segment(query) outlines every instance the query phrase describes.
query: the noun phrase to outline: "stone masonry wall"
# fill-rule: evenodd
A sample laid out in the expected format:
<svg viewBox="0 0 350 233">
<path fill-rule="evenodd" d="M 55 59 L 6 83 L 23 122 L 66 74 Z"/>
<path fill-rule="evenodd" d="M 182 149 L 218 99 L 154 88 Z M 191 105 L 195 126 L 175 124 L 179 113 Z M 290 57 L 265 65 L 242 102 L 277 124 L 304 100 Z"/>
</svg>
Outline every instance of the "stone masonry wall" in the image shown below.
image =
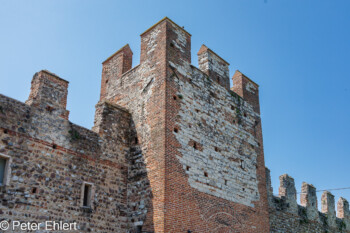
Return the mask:
<svg viewBox="0 0 350 233">
<path fill-rule="evenodd" d="M 130 208 L 129 216 L 134 230 L 141 230 L 147 232 L 164 232 L 164 205 L 165 201 L 164 184 L 165 165 L 164 160 L 165 131 L 164 127 L 165 123 L 165 50 L 166 21 L 156 25 L 153 30 L 147 31 L 141 35 L 141 64 L 124 73 L 119 73 L 118 68 L 122 54 L 125 51 L 121 50 L 103 64 L 103 70 L 102 83 L 112 79 L 105 85 L 106 91 L 102 100 L 104 99 L 117 104 L 127 109 L 132 114 L 132 121 L 135 128 L 133 141 L 136 142 L 131 149 L 131 158 L 129 166 L 128 181 L 128 204 Z"/>
<path fill-rule="evenodd" d="M 80 231 L 126 232 L 128 228 L 126 182 L 128 165 L 126 161 L 129 151 L 130 116 L 128 112 L 116 107 L 104 103 L 97 107 L 97 118 L 101 119 L 97 128 L 104 132 L 99 134 L 76 125 L 61 117 L 49 108 L 30 106 L 2 95 L 0 95 L 0 153 L 11 157 L 12 161 L 9 184 L 1 187 L 0 198 L 0 218 L 11 221 L 17 220 L 25 222 L 32 221 L 40 223 L 49 220 L 69 222 L 76 222 Z M 91 208 L 82 207 L 82 200 L 81 193 L 83 182 L 93 183 L 93 194 Z"/>
<path fill-rule="evenodd" d="M 298 232 L 302 233 L 306 232 L 313 233 L 325 233 L 350 232 L 350 225 L 349 204 L 344 198 L 340 198 L 337 204 L 337 209 L 338 215 L 336 215 L 334 197 L 330 192 L 326 191 L 323 192 L 321 200 L 321 212 L 318 211 L 317 202 L 316 189 L 311 185 L 304 182 L 302 188 L 300 195 L 301 205 L 298 205 L 296 199 L 296 191 L 294 181 L 294 179 L 286 174 L 280 176 L 279 196 L 274 196 L 271 184 L 270 171 L 266 169 L 267 184 L 269 205 L 269 210 L 270 226 L 271 232 L 295 233 Z"/>
<path fill-rule="evenodd" d="M 257 133 L 257 124 L 260 120 L 259 112 L 254 111 L 252 105 L 229 89 L 225 83 L 229 82 L 228 71 L 228 63 L 203 45 L 199 57 L 200 69 L 193 67 L 190 62 L 190 37 L 185 31 L 181 30 L 174 24 L 169 24 L 168 46 L 167 57 L 168 64 L 167 73 L 167 126 L 166 177 L 166 192 L 167 200 L 166 231 L 171 232 L 180 231 L 203 232 L 269 232 L 269 227 L 267 213 L 266 187 L 260 186 L 265 183 L 265 175 L 260 173 L 260 169 L 264 168 L 263 155 L 260 149 L 261 141 Z M 183 37 L 188 38 L 181 48 L 170 46 Z M 208 59 L 203 59 L 203 54 L 207 54 Z"/>
<path fill-rule="evenodd" d="M 181 102 L 181 106 L 177 123 L 178 131 L 175 135 L 181 146 L 180 151 L 182 155 L 179 159 L 188 176 L 188 181 L 191 187 L 206 193 L 234 202 L 254 207 L 254 202 L 260 199 L 257 183 L 258 183 L 256 171 L 258 147 L 258 142 L 253 134 L 251 129 L 259 115 L 253 111 L 251 106 L 239 96 L 227 91 L 214 83 L 205 78 L 199 70 L 192 68 L 190 77 L 191 83 L 180 79 L 176 80 L 179 87 L 177 95 L 182 98 L 177 101 Z"/>
</svg>

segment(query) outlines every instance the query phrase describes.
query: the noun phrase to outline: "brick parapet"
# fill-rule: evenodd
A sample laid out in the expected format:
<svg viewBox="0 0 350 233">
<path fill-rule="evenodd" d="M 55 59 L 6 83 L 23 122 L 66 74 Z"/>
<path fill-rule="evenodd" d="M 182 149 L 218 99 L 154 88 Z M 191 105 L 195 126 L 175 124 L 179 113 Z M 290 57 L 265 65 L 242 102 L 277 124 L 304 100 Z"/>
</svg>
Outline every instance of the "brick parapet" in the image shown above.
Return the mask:
<svg viewBox="0 0 350 233">
<path fill-rule="evenodd" d="M 198 61 L 199 69 L 203 71 L 206 74 L 215 82 L 216 82 L 225 88 L 229 90 L 230 89 L 229 70 L 229 63 L 227 62 L 210 49 L 206 46 L 202 45 L 198 53 L 197 52 L 198 57 Z"/>
</svg>

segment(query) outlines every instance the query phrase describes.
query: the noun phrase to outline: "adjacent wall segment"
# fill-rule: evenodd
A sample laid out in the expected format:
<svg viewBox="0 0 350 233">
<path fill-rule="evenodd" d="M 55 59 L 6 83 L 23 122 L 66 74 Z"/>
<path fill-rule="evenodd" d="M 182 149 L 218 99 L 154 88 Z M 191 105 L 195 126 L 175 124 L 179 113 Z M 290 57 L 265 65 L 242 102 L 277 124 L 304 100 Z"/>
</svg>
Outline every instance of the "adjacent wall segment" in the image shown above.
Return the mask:
<svg viewBox="0 0 350 233">
<path fill-rule="evenodd" d="M 300 199 L 301 205 L 298 205 L 296 201 L 296 190 L 293 178 L 286 174 L 280 176 L 279 196 L 272 196 L 269 200 L 269 219 L 271 232 L 298 233 L 302 233 L 306 232 L 313 233 L 318 233 L 322 232 L 335 233 L 342 232 L 346 233 L 350 232 L 349 225 L 349 216 L 343 214 L 344 212 L 348 214 L 349 208 L 346 200 L 342 198 L 338 201 L 338 218 L 335 214 L 335 209 L 334 196 L 328 191 L 323 192 L 321 200 L 321 212 L 318 211 L 317 204 L 316 188 L 309 184 L 303 182 L 300 194 Z M 268 181 L 267 186 L 269 187 L 270 183 Z"/>
</svg>

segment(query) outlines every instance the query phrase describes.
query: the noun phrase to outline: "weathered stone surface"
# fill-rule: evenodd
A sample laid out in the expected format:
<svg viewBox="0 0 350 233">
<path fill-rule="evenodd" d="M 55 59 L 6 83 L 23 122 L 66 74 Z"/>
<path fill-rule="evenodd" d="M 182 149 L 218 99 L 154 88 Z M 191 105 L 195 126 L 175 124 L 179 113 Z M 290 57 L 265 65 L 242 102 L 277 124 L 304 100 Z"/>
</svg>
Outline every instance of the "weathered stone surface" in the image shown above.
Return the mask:
<svg viewBox="0 0 350 233">
<path fill-rule="evenodd" d="M 322 205 L 321 208 L 321 212 L 325 214 L 327 217 L 327 224 L 332 227 L 335 227 L 336 225 L 336 219 L 335 202 L 334 197 L 330 192 L 326 191 L 324 191 L 321 198 Z"/>
<path fill-rule="evenodd" d="M 252 133 L 255 126 L 253 122 L 260 117 L 252 109 L 250 105 L 245 102 L 237 95 L 232 95 L 225 89 L 208 79 L 198 70 L 189 66 L 186 73 L 190 74 L 191 82 L 185 81 L 179 79 L 175 81 L 179 87 L 177 95 L 182 97 L 179 101 L 181 106 L 177 121 L 178 133 L 174 133 L 178 141 L 181 145 L 179 160 L 183 166 L 183 168 L 190 167 L 186 172 L 189 177 L 189 184 L 193 187 L 203 192 L 235 202 L 244 204 L 250 206 L 254 206 L 252 202 L 259 200 L 259 194 L 256 173 L 258 147 L 258 141 Z M 202 150 L 189 146 L 191 140 L 201 145 Z M 178 69 L 185 69 L 182 66 Z"/>
<path fill-rule="evenodd" d="M 204 44 L 198 53 L 199 69 L 191 65 L 191 35 L 168 18 L 165 18 L 141 34 L 141 53 L 140 64 L 132 68 L 132 51 L 127 44 L 103 62 L 100 99 L 96 107 L 94 127 L 89 130 L 69 122 L 66 107 L 68 82 L 45 70 L 35 74 L 32 82 L 31 93 L 25 104 L 0 94 L 0 156 L 11 160 L 9 172 L 10 180 L 0 187 L 0 219 L 41 222 L 45 220 L 52 220 L 77 223 L 79 232 L 318 232 L 349 232 L 349 203 L 343 198 L 338 203 L 338 218 L 335 217 L 334 204 L 331 194 L 324 194 L 322 206 L 323 214 L 317 211 L 316 192 L 315 187 L 305 184 L 303 189 L 302 206 L 297 205 L 293 178 L 286 175 L 280 177 L 281 185 L 278 198 L 273 196 L 269 169 L 265 169 L 259 98 L 259 85 L 237 70 L 233 76 L 233 88 L 229 87 L 229 64 Z M 91 201 L 90 206 L 83 206 L 83 196 L 86 184 L 90 189 Z"/>
<path fill-rule="evenodd" d="M 286 174 L 279 176 L 280 180 L 279 195 L 279 197 L 283 199 L 287 204 L 289 208 L 287 210 L 293 213 L 297 213 L 298 210 L 296 198 L 296 190 L 294 180 L 293 178 Z"/>
<path fill-rule="evenodd" d="M 79 228 L 88 231 L 111 231 L 126 232 L 128 220 L 123 218 L 127 213 L 126 192 L 127 165 L 126 161 L 129 148 L 130 114 L 112 106 L 109 112 L 105 111 L 100 126 L 104 130 L 104 134 L 99 135 L 91 131 L 73 124 L 61 117 L 34 106 L 29 106 L 4 96 L 0 95 L 0 104 L 4 112 L 0 115 L 0 145 L 1 153 L 12 157 L 11 172 L 11 179 L 8 186 L 4 187 L 0 204 L 3 219 L 25 221 L 35 221 L 52 220 L 70 222 L 76 222 Z M 81 206 L 81 188 L 84 181 L 93 183 L 95 187 L 95 192 L 92 198 L 93 208 L 87 212 Z"/>
<path fill-rule="evenodd" d="M 327 232 L 331 233 L 342 232 L 349 232 L 348 226 L 349 216 L 342 214 L 348 212 L 349 208 L 346 204 L 346 200 L 341 198 L 338 204 L 338 219 L 335 215 L 335 210 L 334 197 L 330 192 L 325 191 L 322 196 L 322 210 L 320 213 L 317 208 L 317 200 L 315 187 L 304 182 L 302 186 L 300 197 L 301 205 L 297 205 L 296 198 L 296 190 L 294 184 L 294 179 L 285 173 L 284 175 L 280 176 L 280 180 L 279 197 L 272 197 L 271 201 L 269 201 L 269 214 L 270 228 L 271 232 L 286 232 L 290 233 L 299 232 L 308 232 L 312 233 Z"/>
</svg>

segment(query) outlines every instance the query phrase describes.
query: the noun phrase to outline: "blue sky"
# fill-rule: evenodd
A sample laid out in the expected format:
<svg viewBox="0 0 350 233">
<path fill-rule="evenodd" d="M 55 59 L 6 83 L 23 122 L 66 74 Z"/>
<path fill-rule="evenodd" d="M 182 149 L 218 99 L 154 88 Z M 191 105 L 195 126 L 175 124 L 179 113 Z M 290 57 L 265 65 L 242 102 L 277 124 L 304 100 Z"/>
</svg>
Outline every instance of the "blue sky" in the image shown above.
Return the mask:
<svg viewBox="0 0 350 233">
<path fill-rule="evenodd" d="M 0 1 L 0 93 L 22 101 L 27 99 L 30 89 L 30 82 L 34 73 L 42 69 L 47 69 L 70 81 L 67 109 L 71 111 L 70 120 L 90 129 L 93 123 L 94 107 L 98 100 L 100 91 L 101 62 L 128 42 L 134 53 L 133 67 L 139 63 L 140 45 L 140 34 L 166 15 L 192 34 L 192 64 L 197 65 L 197 52 L 203 43 L 220 55 L 230 63 L 230 76 L 237 68 L 260 85 L 260 95 L 266 164 L 271 170 L 274 192 L 278 193 L 278 176 L 287 173 L 295 178 L 297 191 L 300 191 L 302 180 L 312 184 L 319 190 L 335 188 L 350 187 L 350 144 L 349 140 L 350 124 L 350 81 L 349 77 L 350 45 L 350 2 L 339 0 L 271 0 L 197 1 L 182 0 L 172 1 L 91 1 L 85 0 L 35 1 Z M 340 195 L 350 200 L 350 190 L 333 191 L 337 201 Z"/>
</svg>

